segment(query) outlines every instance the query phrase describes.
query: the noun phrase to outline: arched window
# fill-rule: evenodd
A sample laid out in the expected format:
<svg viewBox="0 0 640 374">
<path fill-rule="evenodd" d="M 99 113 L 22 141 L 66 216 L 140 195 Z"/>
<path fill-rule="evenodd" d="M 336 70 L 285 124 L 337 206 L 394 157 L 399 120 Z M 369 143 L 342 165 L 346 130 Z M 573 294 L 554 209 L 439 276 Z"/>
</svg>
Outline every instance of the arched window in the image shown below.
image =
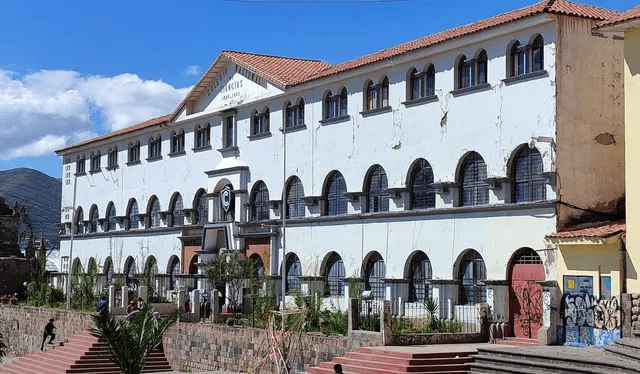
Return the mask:
<svg viewBox="0 0 640 374">
<path fill-rule="evenodd" d="M 389 196 L 387 190 L 388 186 L 388 182 L 385 170 L 379 165 L 375 165 L 370 171 L 366 183 L 367 211 L 368 213 L 385 212 L 389 210 Z"/>
<path fill-rule="evenodd" d="M 544 70 L 544 43 L 543 39 L 541 35 L 537 35 L 532 43 L 531 48 L 532 71 L 535 72 Z"/>
<path fill-rule="evenodd" d="M 410 263 L 409 274 L 409 278 L 410 282 L 409 287 L 409 302 L 417 302 L 424 303 L 427 299 L 431 298 L 431 286 L 429 281 L 432 277 L 432 270 L 430 260 L 424 252 L 420 251 L 413 255 Z"/>
<path fill-rule="evenodd" d="M 85 172 L 85 166 L 86 162 L 85 155 L 83 154 L 78 156 L 77 155 L 76 164 L 76 174 L 84 174 Z"/>
<path fill-rule="evenodd" d="M 325 186 L 324 196 L 326 201 L 324 215 L 329 216 L 345 215 L 349 211 L 347 206 L 348 202 L 344 194 L 347 192 L 347 188 L 346 183 L 341 173 L 337 171 L 331 173 Z"/>
<path fill-rule="evenodd" d="M 210 145 L 210 124 L 208 123 L 203 128 L 199 125 L 196 126 L 195 131 L 195 148 L 197 149 L 207 147 Z"/>
<path fill-rule="evenodd" d="M 106 212 L 107 224 L 105 230 L 106 231 L 115 231 L 117 227 L 116 216 L 116 211 L 115 207 L 113 203 L 110 203 L 107 208 Z"/>
<path fill-rule="evenodd" d="M 139 228 L 139 210 L 137 201 L 135 199 L 131 199 L 128 206 L 127 215 L 128 221 L 127 225 L 126 230 L 134 230 Z"/>
<path fill-rule="evenodd" d="M 97 152 L 93 152 L 91 153 L 90 162 L 90 172 L 96 172 L 100 171 L 101 167 L 101 153 L 102 152 L 98 151 Z"/>
<path fill-rule="evenodd" d="M 379 252 L 375 252 L 370 255 L 365 267 L 365 289 L 372 291 L 374 297 L 379 300 L 384 300 L 386 295 L 385 283 L 383 280 L 386 275 L 386 269 L 384 261 Z"/>
<path fill-rule="evenodd" d="M 114 147 L 110 147 L 108 153 L 108 165 L 107 165 L 109 169 L 113 169 L 117 167 L 118 165 L 118 148 L 119 147 L 115 146 Z"/>
<path fill-rule="evenodd" d="M 435 208 L 436 195 L 435 190 L 432 186 L 434 179 L 433 171 L 431 165 L 424 159 L 420 159 L 415 162 L 411 171 L 409 183 L 410 193 L 410 210 Z"/>
<path fill-rule="evenodd" d="M 457 69 L 458 76 L 457 89 L 460 89 L 470 87 L 473 85 L 473 66 L 471 60 L 467 60 L 466 56 L 462 55 L 463 56 L 459 57 Z"/>
<path fill-rule="evenodd" d="M 253 269 L 254 275 L 258 281 L 258 282 L 262 282 L 263 277 L 264 279 L 264 274 L 265 270 L 264 263 L 262 259 L 259 255 L 255 254 L 254 254 L 250 256 L 249 260 L 252 261 L 253 265 Z"/>
<path fill-rule="evenodd" d="M 343 88 L 334 96 L 330 90 L 325 95 L 325 108 L 324 119 L 329 119 L 336 118 L 348 115 L 348 110 L 347 93 L 346 88 Z"/>
<path fill-rule="evenodd" d="M 250 198 L 250 206 L 249 204 L 250 211 L 251 221 L 269 220 L 269 194 L 268 189 L 265 183 L 259 180 L 254 186 Z"/>
<path fill-rule="evenodd" d="M 389 104 L 389 83 L 388 78 L 384 76 L 379 83 L 374 85 L 370 79 L 366 85 L 366 104 L 365 106 L 366 110 L 370 110 L 387 107 Z"/>
<path fill-rule="evenodd" d="M 179 153 L 184 152 L 185 148 L 185 134 L 183 129 L 181 129 L 177 132 L 175 130 L 172 132 L 171 139 L 171 153 L 175 154 Z"/>
<path fill-rule="evenodd" d="M 76 234 L 83 234 L 85 230 L 84 225 L 84 216 L 82 207 L 78 207 L 76 211 L 75 218 L 75 227 L 74 229 Z"/>
<path fill-rule="evenodd" d="M 185 217 L 184 210 L 184 206 L 182 197 L 179 193 L 175 195 L 171 209 L 172 217 L 172 226 L 183 226 Z"/>
<path fill-rule="evenodd" d="M 90 210 L 90 233 L 97 233 L 98 231 L 99 218 L 99 214 L 97 206 L 94 205 Z"/>
<path fill-rule="evenodd" d="M 289 128 L 291 127 L 304 125 L 304 100 L 301 98 L 299 98 L 296 104 L 290 103 L 292 102 L 287 101 L 285 107 L 285 126 Z"/>
<path fill-rule="evenodd" d="M 179 261 L 178 257 L 174 257 L 170 266 L 170 290 L 174 290 L 178 289 L 178 281 L 181 274 L 180 263 L 180 259 Z"/>
<path fill-rule="evenodd" d="M 158 136 L 154 139 L 152 136 L 149 140 L 149 158 L 152 159 L 160 158 L 162 155 L 161 147 L 162 145 L 162 140 L 160 135 L 156 135 Z"/>
<path fill-rule="evenodd" d="M 155 228 L 160 227 L 161 223 L 161 209 L 159 200 L 153 195 L 149 203 L 148 210 L 147 214 L 149 215 L 149 219 L 150 227 L 148 228 Z"/>
<path fill-rule="evenodd" d="M 130 287 L 135 283 L 134 277 L 135 278 L 136 277 L 138 272 L 137 267 L 135 261 L 132 257 L 129 257 L 126 262 L 124 272 L 126 284 Z"/>
<path fill-rule="evenodd" d="M 416 68 L 412 68 L 408 75 L 408 80 L 410 85 L 409 90 L 409 100 L 414 100 L 419 99 L 425 97 L 425 87 L 424 76 L 423 72 L 418 72 Z"/>
<path fill-rule="evenodd" d="M 512 43 L 509 53 L 509 76 L 513 77 L 515 76 L 524 75 L 526 72 L 526 46 L 522 46 L 518 41 Z"/>
<path fill-rule="evenodd" d="M 202 188 L 197 194 L 194 201 L 194 205 L 196 210 L 195 215 L 195 220 L 194 224 L 201 224 L 205 223 L 209 221 L 209 199 L 206 195 L 206 191 Z"/>
<path fill-rule="evenodd" d="M 304 193 L 304 189 L 302 183 L 298 177 L 294 176 L 290 179 L 287 187 L 286 210 L 286 219 L 295 218 L 300 218 L 305 216 L 305 206 L 303 201 Z"/>
<path fill-rule="evenodd" d="M 155 283 L 155 279 L 159 271 L 158 268 L 157 262 L 154 256 L 149 256 L 145 265 L 144 271 L 145 275 L 146 275 L 150 278 L 151 282 Z"/>
<path fill-rule="evenodd" d="M 128 148 L 128 163 L 135 163 L 140 161 L 140 142 L 138 139 L 135 143 L 131 142 L 129 143 Z"/>
<path fill-rule="evenodd" d="M 305 124 L 305 103 L 303 98 L 299 98 L 296 107 L 296 125 L 301 126 Z"/>
<path fill-rule="evenodd" d="M 477 58 L 477 83 L 478 85 L 487 83 L 488 79 L 488 57 L 486 51 L 482 50 L 479 54 Z"/>
<path fill-rule="evenodd" d="M 325 275 L 327 284 L 326 288 L 330 296 L 344 296 L 344 284 L 346 273 L 343 261 L 341 257 L 335 252 L 333 252 L 327 261 L 326 268 L 326 273 Z"/>
<path fill-rule="evenodd" d="M 477 152 L 472 152 L 466 156 L 460 168 L 459 180 L 461 185 L 460 192 L 460 198 L 461 206 L 471 206 L 484 205 L 489 203 L 489 185 L 484 181 L 487 177 L 487 170 L 486 165 L 482 157 Z"/>
<path fill-rule="evenodd" d="M 103 267 L 103 272 L 105 276 L 106 274 L 106 280 L 109 285 L 111 285 L 113 281 L 114 270 L 113 263 L 111 257 L 107 257 L 107 258 Z"/>
<path fill-rule="evenodd" d="M 299 277 L 302 276 L 301 264 L 298 256 L 292 253 L 287 257 L 286 266 L 286 291 L 287 293 L 293 290 L 300 290 L 301 286 Z"/>
<path fill-rule="evenodd" d="M 462 281 L 462 287 L 460 289 L 460 297 L 459 304 L 464 305 L 472 305 L 486 301 L 486 286 L 481 282 L 486 279 L 486 267 L 481 255 L 476 251 L 471 249 L 467 251 L 460 261 L 458 278 Z"/>
<path fill-rule="evenodd" d="M 270 130 L 270 111 L 268 107 L 267 107 L 261 112 L 254 111 L 251 118 L 251 135 L 258 135 L 268 133 Z"/>
<path fill-rule="evenodd" d="M 426 95 L 429 96 L 434 96 L 435 94 L 435 68 L 433 64 L 430 64 L 426 71 Z"/>
<path fill-rule="evenodd" d="M 511 173 L 514 179 L 513 201 L 517 203 L 524 202 L 529 202 L 542 201 L 546 200 L 546 184 L 545 179 L 541 174 L 543 171 L 543 161 L 541 155 L 537 148 L 531 148 L 527 146 L 523 146 L 521 150 L 517 153 L 513 162 Z"/>
</svg>

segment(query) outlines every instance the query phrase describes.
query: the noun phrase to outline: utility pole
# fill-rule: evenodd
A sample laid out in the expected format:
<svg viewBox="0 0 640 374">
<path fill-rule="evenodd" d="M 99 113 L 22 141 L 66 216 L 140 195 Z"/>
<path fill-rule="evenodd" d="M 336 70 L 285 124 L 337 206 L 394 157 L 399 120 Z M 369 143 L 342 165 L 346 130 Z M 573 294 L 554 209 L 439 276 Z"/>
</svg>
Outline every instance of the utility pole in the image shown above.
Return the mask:
<svg viewBox="0 0 640 374">
<path fill-rule="evenodd" d="M 285 315 L 284 313 L 286 305 L 286 301 L 285 297 L 286 291 L 286 225 L 287 203 L 287 188 L 286 183 L 287 179 L 286 164 L 286 140 L 287 122 L 285 119 L 283 126 L 283 191 L 281 215 L 282 221 L 282 260 L 281 275 L 282 313 L 282 327 L 284 331 Z"/>
</svg>

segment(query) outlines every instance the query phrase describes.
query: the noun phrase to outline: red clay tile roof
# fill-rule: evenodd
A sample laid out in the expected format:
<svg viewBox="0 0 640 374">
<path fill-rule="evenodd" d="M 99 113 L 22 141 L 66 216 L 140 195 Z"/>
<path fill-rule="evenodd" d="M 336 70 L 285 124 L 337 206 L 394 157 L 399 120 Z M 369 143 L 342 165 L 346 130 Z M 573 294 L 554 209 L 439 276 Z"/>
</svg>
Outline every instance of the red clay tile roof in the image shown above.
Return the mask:
<svg viewBox="0 0 640 374">
<path fill-rule="evenodd" d="M 605 21 L 599 23 L 598 26 L 601 27 L 606 26 L 610 26 L 630 21 L 640 18 L 640 6 L 631 9 L 627 11 Z"/>
<path fill-rule="evenodd" d="M 289 86 L 307 78 L 312 75 L 331 67 L 331 65 L 318 60 L 313 60 L 292 58 L 248 53 L 233 51 L 223 51 L 221 54 L 237 64 L 243 67 L 259 73 L 267 79 L 283 87 Z"/>
<path fill-rule="evenodd" d="M 140 130 L 148 128 L 154 126 L 158 126 L 168 122 L 171 115 L 165 115 L 160 117 L 154 118 L 113 132 L 94 138 L 84 141 L 56 151 L 56 153 L 64 152 L 81 146 L 93 143 L 98 141 L 103 140 L 130 133 Z"/>
<path fill-rule="evenodd" d="M 340 64 L 316 74 L 303 81 L 297 83 L 301 83 L 325 77 L 350 70 L 435 45 L 443 42 L 471 34 L 528 17 L 543 13 L 550 13 L 582 17 L 597 20 L 606 20 L 618 16 L 620 12 L 562 0 L 545 0 L 530 6 L 509 12 L 476 22 L 420 38 L 382 51 Z"/>
<path fill-rule="evenodd" d="M 549 238 L 580 238 L 584 237 L 593 238 L 607 238 L 622 233 L 626 233 L 626 221 L 623 220 L 603 223 L 593 224 L 589 227 L 577 228 L 567 231 L 558 232 L 547 236 Z"/>
</svg>

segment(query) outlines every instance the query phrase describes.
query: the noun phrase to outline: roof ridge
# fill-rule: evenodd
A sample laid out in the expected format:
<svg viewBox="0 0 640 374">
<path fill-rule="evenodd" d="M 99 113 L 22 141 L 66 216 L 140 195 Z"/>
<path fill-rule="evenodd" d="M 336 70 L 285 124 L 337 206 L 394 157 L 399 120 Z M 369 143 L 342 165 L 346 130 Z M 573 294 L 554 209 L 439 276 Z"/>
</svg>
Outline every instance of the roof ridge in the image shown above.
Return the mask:
<svg viewBox="0 0 640 374">
<path fill-rule="evenodd" d="M 223 50 L 222 49 L 221 54 L 226 53 L 237 53 L 247 55 L 261 56 L 266 57 L 275 58 L 279 58 L 291 60 L 305 61 L 314 62 L 319 62 L 331 65 L 321 60 L 317 59 L 302 58 L 294 57 L 283 56 L 260 53 L 246 52 L 242 51 L 230 50 Z"/>
</svg>

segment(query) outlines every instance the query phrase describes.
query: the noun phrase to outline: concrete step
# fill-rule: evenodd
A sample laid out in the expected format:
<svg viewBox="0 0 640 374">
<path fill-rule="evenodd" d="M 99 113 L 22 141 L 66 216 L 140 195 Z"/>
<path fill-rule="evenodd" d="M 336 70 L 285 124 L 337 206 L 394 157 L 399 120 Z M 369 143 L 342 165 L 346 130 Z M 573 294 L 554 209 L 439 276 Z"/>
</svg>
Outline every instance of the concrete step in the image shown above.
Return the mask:
<svg viewBox="0 0 640 374">
<path fill-rule="evenodd" d="M 400 357 L 395 357 L 378 355 L 355 352 L 346 352 L 345 358 L 351 359 L 386 363 L 409 366 L 416 365 L 434 365 L 450 363 L 453 361 L 463 363 L 472 361 L 471 356 L 436 358 L 423 358 L 419 359 Z"/>
<path fill-rule="evenodd" d="M 524 368 L 498 365 L 486 362 L 480 363 L 474 362 L 470 364 L 470 373 L 475 374 L 492 374 L 497 373 L 520 374 L 545 374 L 549 373 L 549 371 L 533 369 L 531 368 Z"/>
<path fill-rule="evenodd" d="M 605 345 L 604 350 L 613 357 L 617 357 L 625 359 L 631 359 L 636 360 L 640 358 L 640 341 L 637 339 L 623 338 L 615 341 L 614 344 Z"/>
<path fill-rule="evenodd" d="M 446 358 L 465 357 L 470 356 L 476 353 L 476 351 L 468 350 L 470 351 L 462 351 L 458 352 L 454 351 L 450 352 L 424 352 L 416 353 L 412 352 L 394 351 L 381 349 L 371 348 L 359 348 L 356 352 L 358 353 L 371 354 L 380 356 L 402 358 L 415 359 Z"/>
<path fill-rule="evenodd" d="M 520 346 L 538 346 L 537 340 L 533 339 L 513 337 L 507 337 L 503 339 L 496 339 L 494 343 L 495 344 L 501 345 Z"/>
<path fill-rule="evenodd" d="M 381 362 L 381 360 L 373 361 L 367 361 L 348 358 L 337 357 L 331 362 L 322 363 L 319 367 L 328 368 L 332 368 L 334 363 L 339 363 L 343 365 L 343 367 L 357 367 L 359 371 L 351 370 L 365 374 L 370 372 L 370 370 L 379 370 L 408 373 L 442 371 L 453 371 L 464 370 L 467 368 L 466 363 L 446 363 L 442 362 L 437 364 L 429 365 L 410 365 L 396 364 Z"/>
</svg>

